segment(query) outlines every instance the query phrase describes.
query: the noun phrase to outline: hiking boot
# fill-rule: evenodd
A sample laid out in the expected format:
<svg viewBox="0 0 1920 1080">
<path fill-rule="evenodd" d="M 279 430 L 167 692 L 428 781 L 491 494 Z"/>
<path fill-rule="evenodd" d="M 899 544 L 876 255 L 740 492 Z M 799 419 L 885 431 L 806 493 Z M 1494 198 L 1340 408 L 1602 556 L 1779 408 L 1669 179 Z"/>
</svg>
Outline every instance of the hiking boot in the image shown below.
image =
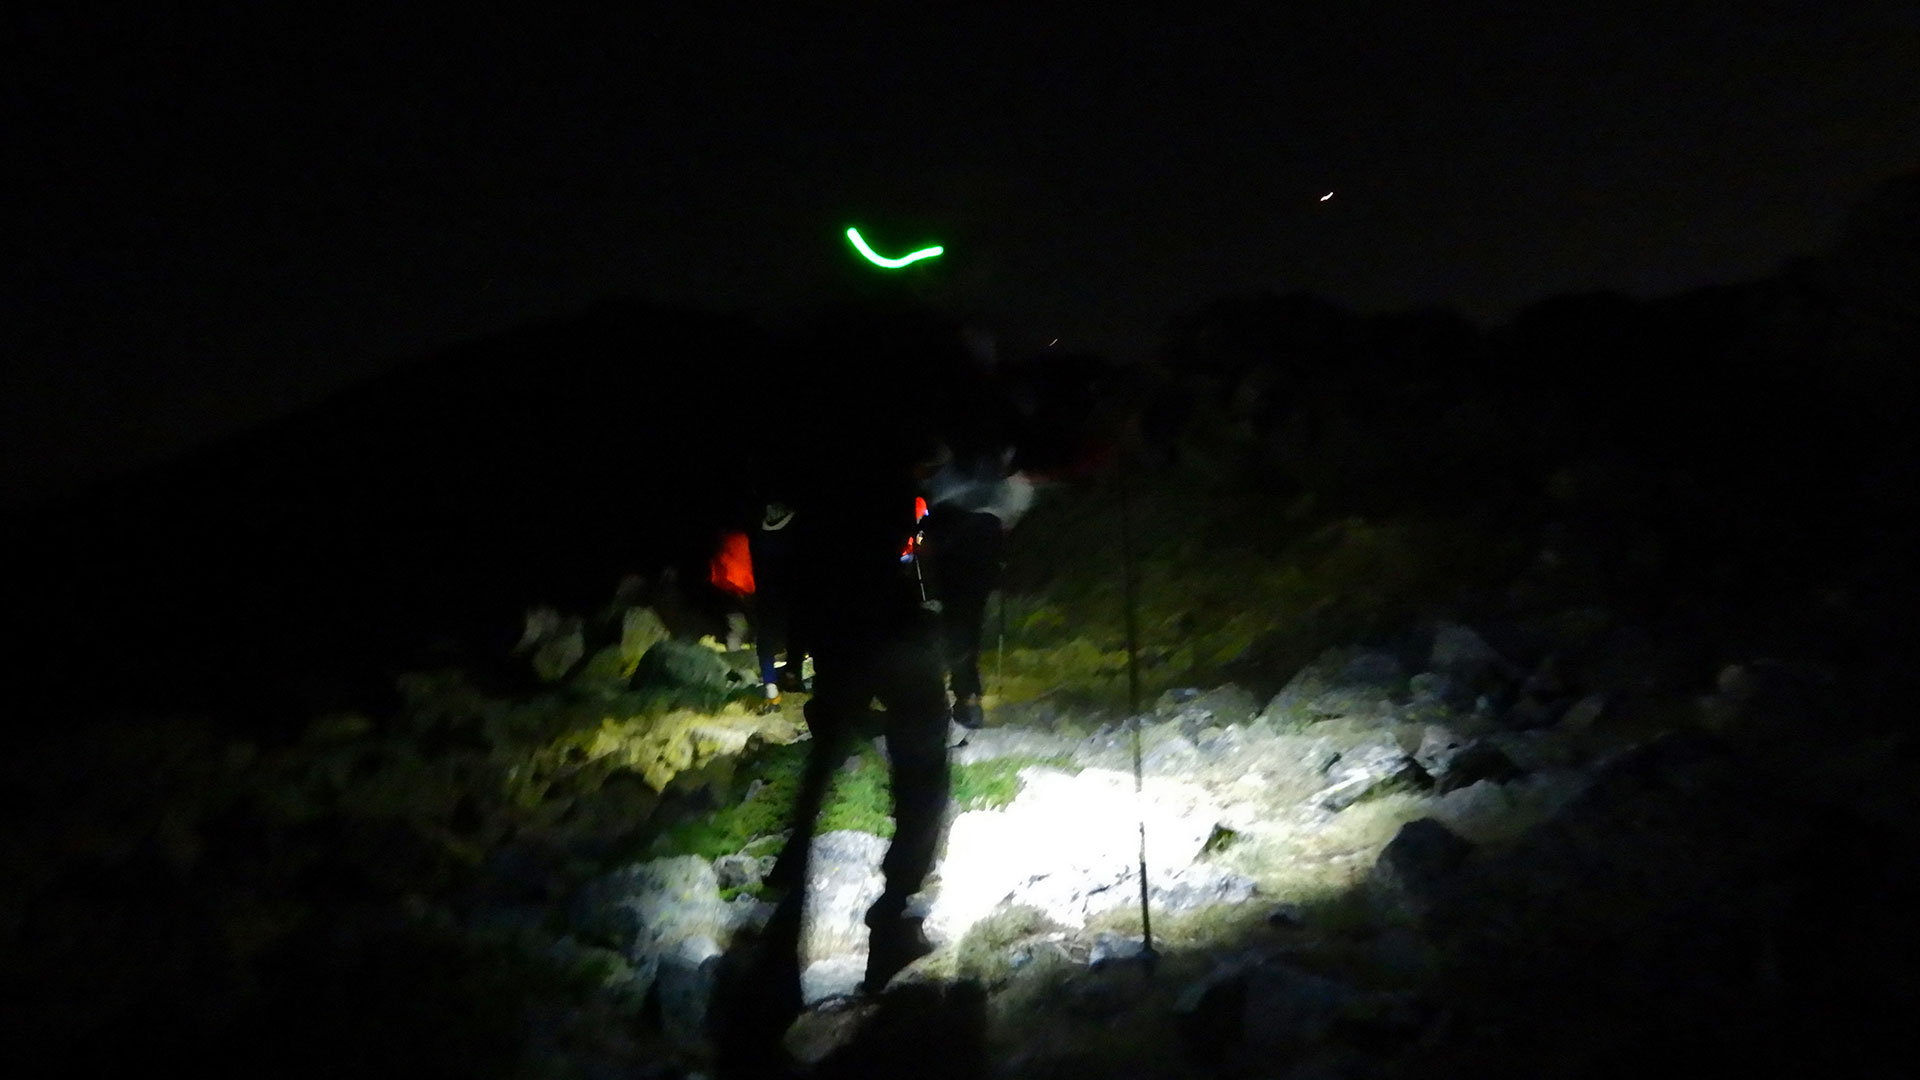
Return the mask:
<svg viewBox="0 0 1920 1080">
<path fill-rule="evenodd" d="M 901 970 L 933 951 L 933 946 L 924 935 L 921 918 L 903 915 L 876 919 L 870 913 L 868 921 L 871 928 L 867 964 L 861 988 L 868 995 L 878 996 Z"/>
<path fill-rule="evenodd" d="M 763 699 L 758 708 L 758 713 L 762 715 L 768 715 L 779 712 L 782 698 L 779 687 L 774 683 L 764 683 L 763 692 Z"/>
<path fill-rule="evenodd" d="M 973 696 L 957 702 L 952 706 L 951 717 L 954 723 L 969 730 L 980 730 L 984 725 L 984 711 L 977 696 Z"/>
</svg>

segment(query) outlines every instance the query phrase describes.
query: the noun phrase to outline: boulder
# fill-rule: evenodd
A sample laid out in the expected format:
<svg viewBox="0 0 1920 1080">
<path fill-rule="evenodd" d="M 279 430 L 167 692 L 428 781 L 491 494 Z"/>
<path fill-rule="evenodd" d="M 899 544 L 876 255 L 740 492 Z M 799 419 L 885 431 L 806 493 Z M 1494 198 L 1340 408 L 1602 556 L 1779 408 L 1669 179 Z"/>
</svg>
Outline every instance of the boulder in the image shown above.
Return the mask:
<svg viewBox="0 0 1920 1080">
<path fill-rule="evenodd" d="M 1175 723 L 1150 726 L 1142 732 L 1142 768 L 1147 774 L 1162 776 L 1186 776 L 1198 766 L 1203 756 L 1197 744 Z"/>
<path fill-rule="evenodd" d="M 1430 722 L 1449 718 L 1455 714 L 1471 710 L 1477 697 L 1470 682 L 1453 675 L 1425 670 L 1411 677 L 1408 683 L 1408 700 L 1403 710 L 1403 718 L 1411 722 Z"/>
<path fill-rule="evenodd" d="M 1328 812 L 1338 812 L 1362 800 L 1401 790 L 1423 790 L 1431 786 L 1431 777 L 1393 740 L 1389 739 L 1334 754 L 1324 768 L 1329 785 L 1314 795 L 1310 801 Z"/>
<path fill-rule="evenodd" d="M 1605 714 L 1609 701 L 1607 694 L 1597 692 L 1586 695 L 1577 701 L 1563 713 L 1556 725 L 1558 729 L 1564 732 L 1575 733 L 1589 730 Z"/>
<path fill-rule="evenodd" d="M 1173 1016 L 1184 1048 L 1188 1056 L 1201 1063 L 1215 1063 L 1225 1058 L 1242 1040 L 1245 1021 L 1247 974 L 1264 959 L 1258 952 L 1245 952 L 1221 960 L 1204 976 L 1183 988 L 1173 1003 Z"/>
<path fill-rule="evenodd" d="M 855 997 L 865 974 L 865 960 L 863 956 L 843 955 L 818 960 L 806 966 L 801 977 L 803 1002 L 807 1007 L 812 1008 L 829 1001 Z"/>
<path fill-rule="evenodd" d="M 1262 711 L 1260 719 L 1283 729 L 1334 717 L 1386 720 L 1393 717 L 1396 703 L 1406 688 L 1406 675 L 1397 657 L 1386 651 L 1347 648 L 1328 650 L 1299 671 Z"/>
<path fill-rule="evenodd" d="M 719 889 L 737 891 L 751 889 L 759 885 L 771 870 L 776 859 L 772 856 L 753 856 L 742 854 L 734 854 L 719 857 L 712 863 Z"/>
<path fill-rule="evenodd" d="M 1478 687 L 1493 678 L 1512 679 L 1517 673 L 1516 666 L 1499 654 L 1478 632 L 1467 626 L 1447 623 L 1436 628 L 1427 666 L 1431 672 L 1449 677 L 1465 687 Z"/>
<path fill-rule="evenodd" d="M 576 933 L 588 941 L 604 942 L 627 958 L 641 981 L 651 985 L 664 957 L 700 951 L 703 943 L 727 937 L 730 919 L 711 865 L 697 856 L 677 856 L 627 866 L 589 882 L 578 891 L 569 906 L 569 918 Z"/>
<path fill-rule="evenodd" d="M 1243 1038 L 1249 1049 L 1261 1053 L 1285 1052 L 1323 1041 L 1339 1020 L 1365 997 L 1352 986 L 1271 958 L 1251 967 L 1246 976 L 1242 1016 Z"/>
<path fill-rule="evenodd" d="M 1258 885 L 1251 878 L 1204 863 L 1195 863 L 1163 879 L 1155 875 L 1149 886 L 1149 902 L 1156 911 L 1178 913 L 1249 902 L 1258 895 Z M 1130 875 L 1132 886 L 1137 891 L 1137 875 Z"/>
<path fill-rule="evenodd" d="M 543 681 L 554 682 L 564 677 L 585 655 L 584 632 L 579 618 L 568 618 L 558 631 L 542 640 L 533 650 L 531 663 L 536 673 Z"/>
<path fill-rule="evenodd" d="M 889 842 L 885 838 L 854 830 L 840 830 L 819 834 L 814 840 L 810 856 L 804 955 L 811 960 L 865 953 L 868 931 L 864 921 L 865 912 L 885 888 L 880 866 Z"/>
<path fill-rule="evenodd" d="M 1443 794 L 1486 780 L 1503 783 L 1523 775 L 1524 771 L 1492 740 L 1481 738 L 1466 738 L 1443 726 L 1430 724 L 1423 732 L 1420 745 L 1413 755 L 1414 759 L 1433 779 L 1436 792 Z"/>
<path fill-rule="evenodd" d="M 654 989 L 659 1009 L 662 1032 L 671 1044 L 683 1050 L 692 1050 L 705 1045 L 709 1011 L 721 961 L 721 951 L 717 942 L 711 937 L 685 938 L 662 955 L 659 961 Z"/>
<path fill-rule="evenodd" d="M 669 638 L 658 641 L 641 656 L 635 668 L 633 682 L 636 687 L 658 692 L 673 693 L 691 700 L 718 703 L 737 686 L 737 674 L 721 654 L 700 644 Z"/>
<path fill-rule="evenodd" d="M 1373 869 L 1373 884 L 1392 909 L 1418 916 L 1429 908 L 1442 882 L 1456 871 L 1473 851 L 1473 845 L 1434 819 L 1423 818 L 1405 824 L 1382 851 Z"/>
<path fill-rule="evenodd" d="M 1250 722 L 1261 708 L 1251 692 L 1235 684 L 1226 684 L 1204 692 L 1182 691 L 1167 691 L 1155 705 L 1155 717 L 1176 724 L 1180 731 L 1190 738 L 1196 738 L 1207 728 L 1223 728 Z"/>
<path fill-rule="evenodd" d="M 971 811 L 957 815 L 949 831 L 945 856 L 938 870 L 941 883 L 928 915 L 928 932 L 941 939 L 956 940 L 980 919 L 1008 904 L 1031 906 L 1062 927 L 1083 926 L 1090 914 L 1138 903 L 1140 823 L 1145 820 L 1152 886 L 1167 899 L 1235 895 L 1245 886 L 1194 865 L 1220 820 L 1220 811 L 1203 789 L 1149 776 L 1143 796 L 1135 792 L 1133 775 L 1115 770 L 1088 769 L 1073 775 L 1031 767 L 1021 773 L 1022 787 L 1014 802 L 998 811 Z"/>
<path fill-rule="evenodd" d="M 1099 969 L 1111 964 L 1139 959 L 1145 952 L 1144 938 L 1128 935 L 1121 935 L 1102 931 L 1096 935 L 1088 956 L 1088 967 Z"/>
</svg>

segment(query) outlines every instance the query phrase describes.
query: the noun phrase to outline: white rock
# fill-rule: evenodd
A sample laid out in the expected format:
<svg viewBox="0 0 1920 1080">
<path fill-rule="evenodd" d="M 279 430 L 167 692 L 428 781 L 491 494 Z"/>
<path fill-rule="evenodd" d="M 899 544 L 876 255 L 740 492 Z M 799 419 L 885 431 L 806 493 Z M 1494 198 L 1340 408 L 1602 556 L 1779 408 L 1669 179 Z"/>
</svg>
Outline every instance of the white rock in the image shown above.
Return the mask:
<svg viewBox="0 0 1920 1080">
<path fill-rule="evenodd" d="M 1029 904 L 1063 926 L 1082 926 L 1090 914 L 1137 902 L 1141 828 L 1144 819 L 1152 888 L 1177 887 L 1182 872 L 1195 862 L 1221 815 L 1203 788 L 1150 778 L 1141 797 L 1135 794 L 1133 776 L 1118 771 L 1089 769 L 1075 776 L 1041 768 L 1022 772 L 1022 791 L 1002 810 L 962 813 L 953 822 L 940 872 L 941 888 L 928 913 L 927 931 L 940 939 L 955 940 L 977 921 L 1005 904 Z"/>
</svg>

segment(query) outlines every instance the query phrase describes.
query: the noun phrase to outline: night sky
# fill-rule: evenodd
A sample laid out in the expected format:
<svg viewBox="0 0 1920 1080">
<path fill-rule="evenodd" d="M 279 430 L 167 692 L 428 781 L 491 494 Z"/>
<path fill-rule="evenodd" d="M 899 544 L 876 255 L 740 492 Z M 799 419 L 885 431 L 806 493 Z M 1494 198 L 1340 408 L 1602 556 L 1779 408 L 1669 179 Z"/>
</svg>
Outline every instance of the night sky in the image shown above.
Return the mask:
<svg viewBox="0 0 1920 1080">
<path fill-rule="evenodd" d="M 5 352 L 0 377 L 0 500 L 52 491 L 295 407 L 406 357 L 617 294 L 756 310 L 796 308 L 832 295 L 849 272 L 840 229 L 860 222 L 884 249 L 932 237 L 949 245 L 940 297 L 1000 328 L 1013 347 L 1046 342 L 1137 355 L 1170 314 L 1237 289 L 1308 290 L 1365 311 L 1445 304 L 1487 322 L 1552 293 L 1610 288 L 1644 296 L 1757 277 L 1829 243 L 1848 205 L 1920 157 L 1920 10 L 1909 4 L 1603 4 L 1595 5 L 1373 4 L 1344 0 L 1277 15 L 1200 17 L 1201 5 L 1166 5 L 1158 15 L 930 17 L 922 5 L 871 5 L 859 18 L 699 4 L 589 19 L 556 13 L 437 21 L 394 4 L 370 18 L 292 17 L 259 4 L 192 19 L 149 5 L 95 17 L 66 4 L 4 17 L 5 156 L 17 180 L 5 217 Z"/>
</svg>

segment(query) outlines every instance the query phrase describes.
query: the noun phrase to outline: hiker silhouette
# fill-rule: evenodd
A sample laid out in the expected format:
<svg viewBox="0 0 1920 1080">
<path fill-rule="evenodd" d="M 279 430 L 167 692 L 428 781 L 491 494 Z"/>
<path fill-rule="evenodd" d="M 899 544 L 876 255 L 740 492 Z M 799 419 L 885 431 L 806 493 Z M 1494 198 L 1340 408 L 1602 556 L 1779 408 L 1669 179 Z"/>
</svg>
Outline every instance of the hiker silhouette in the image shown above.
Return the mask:
<svg viewBox="0 0 1920 1080">
<path fill-rule="evenodd" d="M 761 452 L 760 489 L 792 511 L 789 574 L 792 636 L 805 641 L 814 662 L 813 693 L 804 710 L 811 743 L 786 842 L 766 883 L 776 896 L 774 913 L 758 936 L 743 939 L 729 958 L 715 1011 L 715 1044 L 723 1070 L 735 1075 L 778 1075 L 781 1035 L 801 1010 L 800 953 L 812 845 L 829 782 L 866 724 L 880 720 L 890 771 L 895 833 L 883 861 L 884 889 L 866 913 L 870 947 L 862 989 L 877 995 L 894 975 L 931 949 L 909 904 L 935 863 L 949 797 L 947 701 L 936 604 L 916 558 L 902 556 L 916 527 L 916 499 L 922 483 L 956 448 L 973 446 L 976 427 L 993 414 L 995 394 L 989 369 L 958 323 L 922 309 L 889 303 L 835 309 L 804 334 L 776 367 L 788 376 L 779 390 L 795 421 Z"/>
</svg>

